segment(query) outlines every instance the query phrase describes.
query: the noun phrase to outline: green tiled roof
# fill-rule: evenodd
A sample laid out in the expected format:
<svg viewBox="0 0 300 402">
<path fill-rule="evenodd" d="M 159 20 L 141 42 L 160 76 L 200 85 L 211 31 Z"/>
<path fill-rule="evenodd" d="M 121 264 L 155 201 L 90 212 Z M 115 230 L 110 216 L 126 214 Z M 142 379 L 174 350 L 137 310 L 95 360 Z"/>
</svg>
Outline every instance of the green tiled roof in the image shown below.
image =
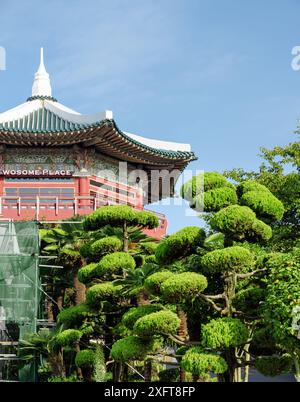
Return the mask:
<svg viewBox="0 0 300 402">
<path fill-rule="evenodd" d="M 195 160 L 196 158 L 193 152 L 189 152 L 166 150 L 154 148 L 135 140 L 124 133 L 118 128 L 114 120 L 108 120 L 108 119 L 95 122 L 92 124 L 80 124 L 71 122 L 60 117 L 56 114 L 46 108 L 40 108 L 23 117 L 16 120 L 0 123 L 0 132 L 7 133 L 7 135 L 15 133 L 19 135 L 23 134 L 42 134 L 46 137 L 49 133 L 49 142 L 51 142 L 51 134 L 64 133 L 76 133 L 97 127 L 102 128 L 106 126 L 116 130 L 117 134 L 126 142 L 137 146 L 144 151 L 153 153 L 159 156 L 174 159 Z M 78 141 L 75 142 L 82 142 L 78 136 Z"/>
</svg>

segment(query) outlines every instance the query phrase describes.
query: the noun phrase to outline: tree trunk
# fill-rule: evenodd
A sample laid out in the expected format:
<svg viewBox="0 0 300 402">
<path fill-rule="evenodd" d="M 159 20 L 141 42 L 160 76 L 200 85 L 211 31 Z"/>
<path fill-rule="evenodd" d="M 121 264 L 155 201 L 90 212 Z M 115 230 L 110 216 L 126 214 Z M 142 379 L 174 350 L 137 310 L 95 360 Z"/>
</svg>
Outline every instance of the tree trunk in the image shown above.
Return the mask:
<svg viewBox="0 0 300 402">
<path fill-rule="evenodd" d="M 235 296 L 236 284 L 236 275 L 233 273 L 224 276 L 224 291 L 226 298 L 226 305 L 227 309 L 226 314 L 229 317 L 231 317 L 234 310 L 233 307 L 233 300 Z"/>
<path fill-rule="evenodd" d="M 77 305 L 84 302 L 86 298 L 86 289 L 85 285 L 81 283 L 78 279 L 77 274 L 77 270 L 73 280 L 73 284 L 75 291 L 75 304 Z"/>
<path fill-rule="evenodd" d="M 151 382 L 152 378 L 152 361 L 150 360 L 146 360 L 144 366 L 144 374 L 145 382 Z"/>
<path fill-rule="evenodd" d="M 186 314 L 183 310 L 180 305 L 178 305 L 176 306 L 177 310 L 177 314 L 180 320 L 180 326 L 178 330 L 178 336 L 179 336 L 184 339 L 187 339 L 188 335 L 187 319 L 187 315 Z"/>
<path fill-rule="evenodd" d="M 123 228 L 123 250 L 124 252 L 128 252 L 129 246 L 129 241 L 128 230 L 127 223 L 128 222 L 124 221 Z"/>
<path fill-rule="evenodd" d="M 137 298 L 137 305 L 140 306 L 146 305 L 150 304 L 150 301 L 148 295 L 144 292 L 146 291 L 142 290 L 138 293 Z"/>
<path fill-rule="evenodd" d="M 80 367 L 76 367 L 76 371 L 78 379 L 82 380 L 81 379 L 83 378 L 82 371 Z M 80 349 L 79 342 L 76 342 L 75 347 L 76 353 L 80 352 Z"/>
</svg>

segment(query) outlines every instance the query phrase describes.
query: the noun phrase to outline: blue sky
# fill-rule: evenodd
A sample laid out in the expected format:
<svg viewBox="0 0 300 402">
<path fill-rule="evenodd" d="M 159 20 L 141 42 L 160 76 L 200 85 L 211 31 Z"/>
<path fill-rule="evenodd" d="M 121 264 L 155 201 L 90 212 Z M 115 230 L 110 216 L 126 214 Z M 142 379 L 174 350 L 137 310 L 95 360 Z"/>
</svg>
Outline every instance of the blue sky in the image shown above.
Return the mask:
<svg viewBox="0 0 300 402">
<path fill-rule="evenodd" d="M 107 109 L 113 110 L 115 119 L 122 130 L 152 138 L 190 143 L 200 160 L 191 164 L 192 169 L 221 170 L 237 167 L 256 169 L 259 164 L 259 146 L 271 147 L 292 142 L 300 110 L 300 71 L 296 72 L 291 68 L 292 48 L 300 45 L 299 0 L 271 0 L 244 2 L 237 0 L 71 0 L 28 1 L 1 0 L 1 24 L 0 45 L 7 49 L 7 71 L 0 71 L 0 112 L 15 106 L 30 96 L 33 76 L 38 64 L 40 46 L 44 46 L 46 66 L 52 81 L 53 95 L 61 102 L 83 113 L 91 113 Z M 156 210 L 166 213 L 170 220 L 169 231 L 172 232 L 184 226 L 199 224 L 199 218 L 185 216 L 184 207 L 172 206 L 155 206 Z"/>
</svg>

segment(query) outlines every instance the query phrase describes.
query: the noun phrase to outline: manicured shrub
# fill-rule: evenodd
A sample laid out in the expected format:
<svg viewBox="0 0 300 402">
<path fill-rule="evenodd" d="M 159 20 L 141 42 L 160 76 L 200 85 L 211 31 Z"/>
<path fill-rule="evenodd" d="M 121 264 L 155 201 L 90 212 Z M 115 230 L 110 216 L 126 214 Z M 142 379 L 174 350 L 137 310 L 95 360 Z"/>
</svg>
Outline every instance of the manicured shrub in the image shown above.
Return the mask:
<svg viewBox="0 0 300 402">
<path fill-rule="evenodd" d="M 193 301 L 197 295 L 203 291 L 208 286 L 207 279 L 203 275 L 192 272 L 186 272 L 174 275 L 162 283 L 161 288 L 161 294 L 164 299 L 170 302 L 179 303 L 185 301 Z"/>
<path fill-rule="evenodd" d="M 137 211 L 132 208 L 128 206 L 121 206 L 118 205 L 114 206 L 108 206 L 102 207 L 98 209 L 93 213 L 85 218 L 83 224 L 85 230 L 96 230 L 104 226 L 108 225 L 122 227 L 125 221 L 129 226 L 137 226 L 146 227 L 152 229 L 159 226 L 159 220 L 156 215 L 150 212 L 144 211 Z"/>
<path fill-rule="evenodd" d="M 261 192 L 270 193 L 270 190 L 265 186 L 253 180 L 249 180 L 243 182 L 238 185 L 237 190 L 238 195 L 241 196 L 246 193 L 249 192 L 257 192 L 255 193 Z"/>
<path fill-rule="evenodd" d="M 139 242 L 139 247 L 144 254 L 146 254 L 150 255 L 155 254 L 155 252 L 159 244 L 158 242 L 141 242 L 140 244 Z"/>
<path fill-rule="evenodd" d="M 221 374 L 227 371 L 228 366 L 225 360 L 219 355 L 211 353 L 206 352 L 200 347 L 193 347 L 186 352 L 183 357 L 181 362 L 181 366 L 184 370 L 193 374 L 202 376 L 206 374 L 212 373 L 217 374 Z"/>
<path fill-rule="evenodd" d="M 258 240 L 267 241 L 271 239 L 272 235 L 272 230 L 270 226 L 269 226 L 265 223 L 264 222 L 257 219 L 253 224 L 252 228 L 246 234 L 248 241 L 254 241 Z"/>
<path fill-rule="evenodd" d="M 271 221 L 279 220 L 283 217 L 284 211 L 284 207 L 281 201 L 277 199 L 274 195 L 269 192 L 265 191 L 258 192 L 254 191 L 247 191 L 241 198 L 241 204 L 250 207 L 261 219 L 265 219 Z"/>
<path fill-rule="evenodd" d="M 159 295 L 162 284 L 165 281 L 174 275 L 171 271 L 165 270 L 163 271 L 157 272 L 151 275 L 147 278 L 146 279 L 144 283 L 145 288 L 152 294 L 155 295 Z"/>
<path fill-rule="evenodd" d="M 120 250 L 122 247 L 122 242 L 118 237 L 114 236 L 109 236 L 111 237 L 107 237 L 97 240 L 91 244 L 90 249 L 92 256 L 99 256 L 99 258 L 104 255 L 107 254 L 113 253 Z"/>
<path fill-rule="evenodd" d="M 236 318 L 227 317 L 225 318 L 220 318 L 212 320 L 207 324 L 202 325 L 202 345 L 207 348 L 214 349 L 222 349 L 231 347 L 235 347 L 243 344 L 247 341 L 249 336 L 249 332 L 247 328 L 240 320 Z"/>
<path fill-rule="evenodd" d="M 238 246 L 234 246 L 223 249 L 215 250 L 210 252 L 204 255 L 201 259 L 201 267 L 203 272 L 210 273 L 217 273 L 228 272 L 232 271 L 237 273 L 250 271 L 248 270 L 253 264 L 253 257 L 249 250 L 245 248 Z"/>
<path fill-rule="evenodd" d="M 163 305 L 148 304 L 150 305 L 147 305 L 136 307 L 130 309 L 124 314 L 122 318 L 122 322 L 127 328 L 132 329 L 138 319 L 146 315 L 159 311 L 163 309 Z"/>
<path fill-rule="evenodd" d="M 134 326 L 133 330 L 135 334 L 142 338 L 149 338 L 155 335 L 161 335 L 176 334 L 177 330 L 180 325 L 180 320 L 176 314 L 170 311 L 164 310 L 149 314 L 138 319 Z"/>
<path fill-rule="evenodd" d="M 204 190 L 206 192 L 210 190 L 222 187 L 229 187 L 234 188 L 234 186 L 230 183 L 227 180 L 223 175 L 215 172 L 206 172 L 197 176 L 194 176 L 182 186 L 180 191 L 183 198 L 190 202 Z"/>
<path fill-rule="evenodd" d="M 130 270 L 134 269 L 136 265 L 133 257 L 125 252 L 114 252 L 116 253 L 105 255 L 100 261 L 97 267 L 96 271 L 97 275 L 101 276 L 105 274 L 116 274 L 122 272 L 122 270 Z"/>
<path fill-rule="evenodd" d="M 233 189 L 229 187 L 221 187 L 223 188 L 218 188 L 204 193 L 204 210 L 207 212 L 216 212 L 223 208 L 228 206 L 230 205 L 237 204 L 237 197 L 235 189 Z"/>
<path fill-rule="evenodd" d="M 202 245 L 205 239 L 205 234 L 204 230 L 198 227 L 186 227 L 162 241 L 157 248 L 155 253 L 157 261 L 162 264 L 170 263 L 185 256 L 196 252 L 197 248 Z"/>
<path fill-rule="evenodd" d="M 112 346 L 111 351 L 111 356 L 114 360 L 118 361 L 127 362 L 131 360 L 144 360 L 149 352 L 155 351 L 156 347 L 155 341 L 151 340 L 152 341 L 146 341 L 136 336 L 129 336 L 115 342 Z"/>
<path fill-rule="evenodd" d="M 90 288 L 87 291 L 86 296 L 86 300 L 89 305 L 94 305 L 100 303 L 98 302 L 107 301 L 112 301 L 117 297 L 119 296 L 120 292 L 121 286 L 115 286 L 110 282 L 105 282 L 107 283 L 102 283 L 94 285 Z"/>
<path fill-rule="evenodd" d="M 75 363 L 77 367 L 84 368 L 88 368 L 93 367 L 95 359 L 95 354 L 94 350 L 89 349 L 85 349 L 78 352 L 77 353 L 75 359 Z"/>
<path fill-rule="evenodd" d="M 67 329 L 63 331 L 56 336 L 56 343 L 61 346 L 64 347 L 68 346 L 72 346 L 79 341 L 82 335 L 81 331 L 74 329 Z"/>
<path fill-rule="evenodd" d="M 58 313 L 57 321 L 59 324 L 63 324 L 64 328 L 72 328 L 81 326 L 86 317 L 90 314 L 90 309 L 88 305 L 84 303 L 79 304 L 60 311 L 59 315 Z"/>
<path fill-rule="evenodd" d="M 259 372 L 265 376 L 274 377 L 280 375 L 284 373 L 290 373 L 292 370 L 292 366 L 293 366 L 291 357 L 287 355 L 285 356 L 279 356 L 273 355 L 275 356 L 266 356 L 258 357 L 255 362 L 255 367 Z"/>
<path fill-rule="evenodd" d="M 78 270 L 78 280 L 82 283 L 86 284 L 90 282 L 93 277 L 97 275 L 97 273 L 96 269 L 98 265 L 97 263 L 91 263 L 83 267 Z"/>
<path fill-rule="evenodd" d="M 86 243 L 85 243 L 81 246 L 79 251 L 82 257 L 83 256 L 85 258 L 90 258 L 92 255 L 91 248 L 91 244 L 92 246 L 93 242 L 88 242 Z"/>
<path fill-rule="evenodd" d="M 254 212 L 250 208 L 246 206 L 233 205 L 223 209 L 215 214 L 212 218 L 210 222 L 213 229 L 220 231 L 234 240 L 242 241 L 243 240 L 268 240 L 272 235 L 272 231 L 270 227 L 263 222 L 258 220 Z"/>
</svg>

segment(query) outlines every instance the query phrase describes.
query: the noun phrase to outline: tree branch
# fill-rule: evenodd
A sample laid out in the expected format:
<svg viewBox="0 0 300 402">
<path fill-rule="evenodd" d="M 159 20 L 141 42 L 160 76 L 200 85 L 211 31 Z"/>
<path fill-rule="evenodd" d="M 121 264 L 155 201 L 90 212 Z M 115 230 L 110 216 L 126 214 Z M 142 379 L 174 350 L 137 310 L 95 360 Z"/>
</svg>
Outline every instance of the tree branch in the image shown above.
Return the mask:
<svg viewBox="0 0 300 402">
<path fill-rule="evenodd" d="M 219 312 L 222 311 L 222 307 L 218 306 L 210 297 L 203 294 L 200 294 L 199 297 L 201 298 L 205 301 L 212 305 L 212 306 L 215 310 Z"/>
<path fill-rule="evenodd" d="M 264 269 L 259 269 L 246 274 L 238 274 L 235 276 L 239 279 L 244 279 L 252 276 L 257 274 L 258 273 L 259 273 L 267 271 L 267 268 L 262 268 Z"/>
</svg>

